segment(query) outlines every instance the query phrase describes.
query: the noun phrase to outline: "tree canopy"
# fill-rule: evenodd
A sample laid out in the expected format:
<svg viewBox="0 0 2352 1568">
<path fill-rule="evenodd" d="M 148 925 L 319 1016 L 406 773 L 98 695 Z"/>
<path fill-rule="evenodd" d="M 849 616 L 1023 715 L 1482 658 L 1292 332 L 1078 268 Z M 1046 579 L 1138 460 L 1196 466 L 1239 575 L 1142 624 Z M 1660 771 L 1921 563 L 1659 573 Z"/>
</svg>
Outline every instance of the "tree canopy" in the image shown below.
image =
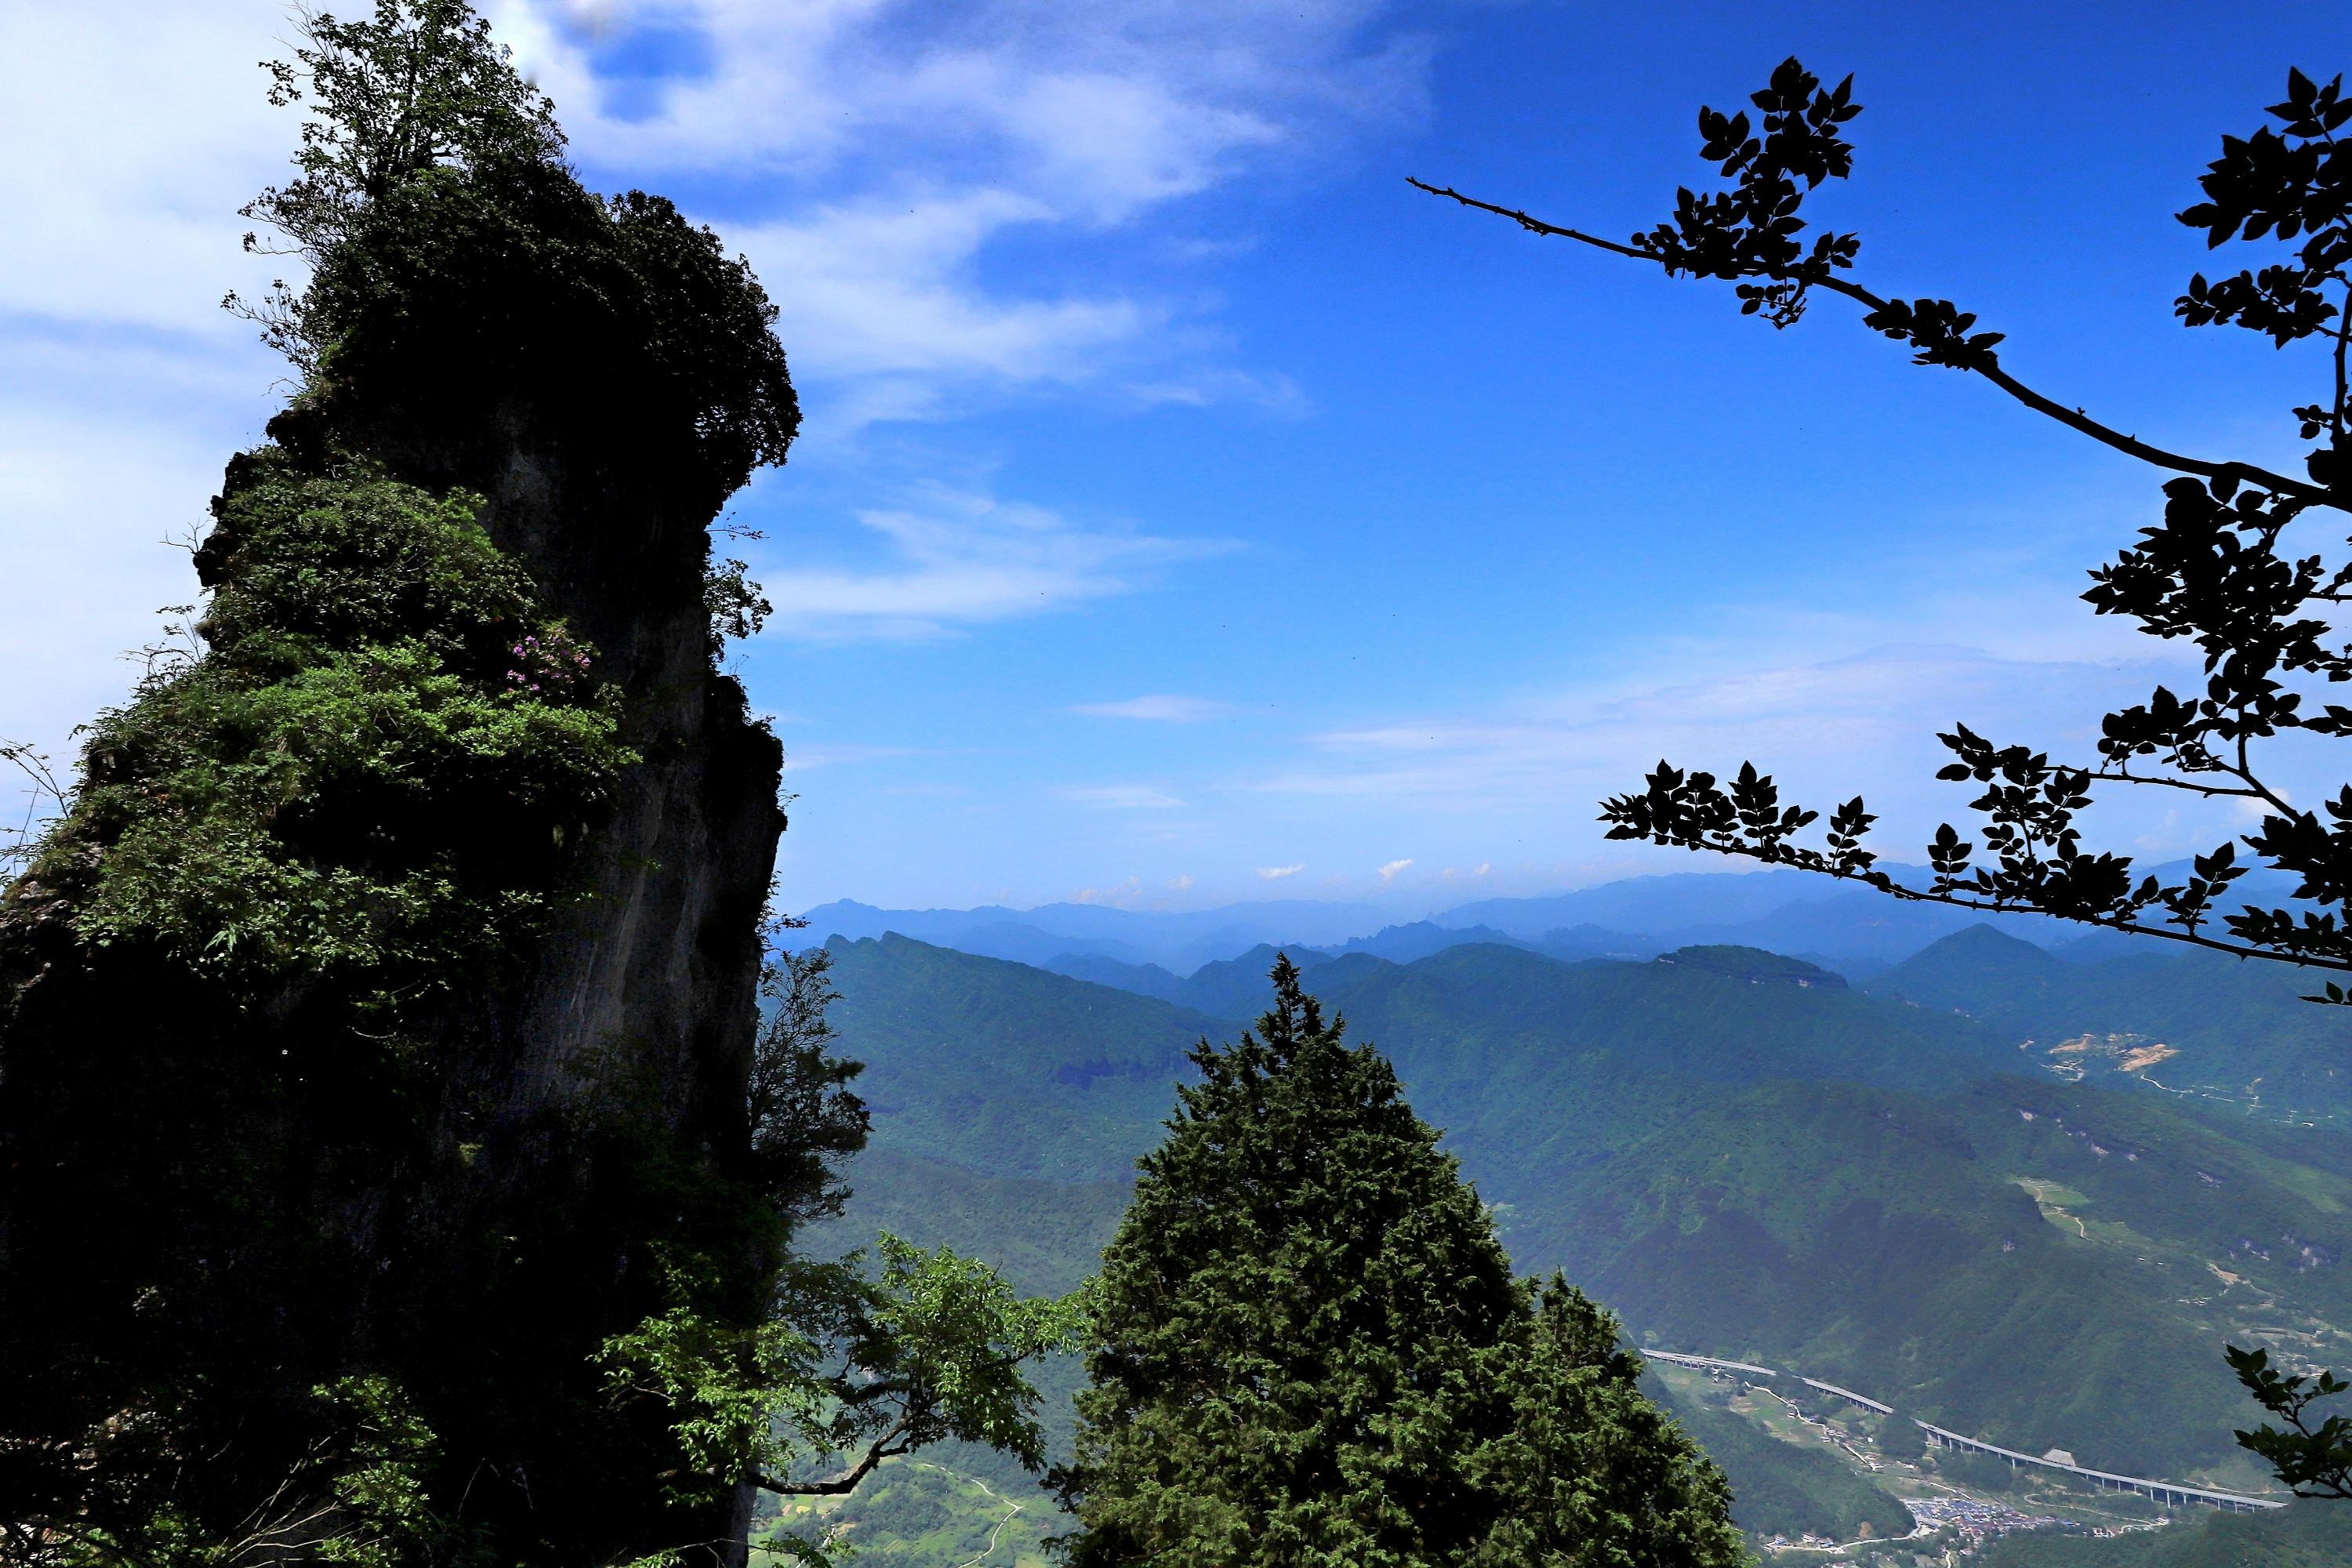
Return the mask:
<svg viewBox="0 0 2352 1568">
<path fill-rule="evenodd" d="M 1066 1543 L 1072 1563 L 1384 1568 L 1427 1564 L 1731 1564 L 1742 1559 L 1720 1473 L 1635 1387 L 1639 1360 L 1620 1347 L 1616 1321 L 1562 1280 L 1516 1280 L 1480 1200 L 1402 1098 L 1392 1068 L 1371 1047 L 1349 1047 L 1284 958 L 1274 967 L 1275 1007 L 1234 1046 L 1200 1045 L 1167 1140 L 1142 1161 L 1134 1201 L 1105 1257 L 1075 1459 L 1056 1479 L 1078 1527 Z"/>
</svg>

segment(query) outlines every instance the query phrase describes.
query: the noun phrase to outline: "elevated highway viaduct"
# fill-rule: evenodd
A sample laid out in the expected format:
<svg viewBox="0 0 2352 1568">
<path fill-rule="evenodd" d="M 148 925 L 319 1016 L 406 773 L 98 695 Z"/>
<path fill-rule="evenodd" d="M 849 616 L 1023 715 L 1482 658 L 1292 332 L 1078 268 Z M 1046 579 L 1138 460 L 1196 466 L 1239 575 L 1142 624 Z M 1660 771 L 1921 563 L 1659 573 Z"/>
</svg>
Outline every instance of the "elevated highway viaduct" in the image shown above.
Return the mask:
<svg viewBox="0 0 2352 1568">
<path fill-rule="evenodd" d="M 2280 1500 L 2231 1493 L 2158 1479 L 2121 1475 L 2011 1449 L 1909 1417 L 1931 1445 L 1992 1457 L 2020 1469 L 2029 1467 L 2059 1473 L 2104 1489 L 2135 1491 L 2171 1507 L 2207 1506 L 2231 1511 L 2254 1512 L 2284 1507 Z M 1718 1373 L 1768 1377 L 1796 1376 L 1753 1363 L 1666 1352 L 1643 1351 L 1646 1359 Z M 1896 1414 L 1890 1405 L 1849 1390 L 1811 1378 L 1796 1377 L 1804 1385 L 1890 1417 Z"/>
</svg>

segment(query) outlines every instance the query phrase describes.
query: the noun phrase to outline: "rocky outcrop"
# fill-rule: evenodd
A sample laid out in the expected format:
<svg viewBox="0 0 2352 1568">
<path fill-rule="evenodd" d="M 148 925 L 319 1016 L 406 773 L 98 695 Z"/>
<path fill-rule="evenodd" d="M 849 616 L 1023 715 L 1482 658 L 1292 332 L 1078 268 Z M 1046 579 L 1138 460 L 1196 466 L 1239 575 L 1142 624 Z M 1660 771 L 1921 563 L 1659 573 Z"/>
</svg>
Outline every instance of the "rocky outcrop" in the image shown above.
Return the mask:
<svg viewBox="0 0 2352 1568">
<path fill-rule="evenodd" d="M 250 825 L 269 856 L 333 870 L 363 925 L 421 884 L 413 868 L 451 867 L 453 908 L 508 901 L 538 913 L 483 927 L 523 932 L 501 952 L 439 953 L 415 940 L 362 980 L 332 942 L 255 970 L 210 946 L 131 926 L 94 938 L 88 912 L 122 844 L 122 811 L 190 812 L 172 678 L 141 695 L 142 729 L 100 727 L 90 773 L 110 782 L 112 818 L 83 803 L 0 910 L 0 1515 L 16 1520 L 180 1505 L 232 1517 L 281 1482 L 320 1429 L 314 1389 L 356 1371 L 389 1376 L 425 1418 L 458 1516 L 439 1522 L 501 1562 L 613 1562 L 669 1543 L 740 1538 L 745 1499 L 677 1502 L 664 1494 L 667 1432 L 610 1410 L 593 1356 L 603 1339 L 659 1306 L 668 1261 L 687 1252 L 710 1264 L 743 1316 L 759 1311 L 778 1238 L 747 1185 L 746 1081 L 755 1026 L 762 911 L 779 831 L 780 748 L 715 662 L 704 585 L 711 520 L 756 465 L 781 460 L 798 417 L 759 284 L 658 200 L 596 200 L 557 165 L 434 174 L 378 201 L 312 287 L 320 370 L 270 430 L 274 446 L 234 462 L 198 564 L 209 588 L 229 595 L 270 543 L 238 529 L 240 498 L 272 474 L 464 497 L 498 553 L 523 566 L 543 624 L 576 643 L 628 755 L 585 827 L 530 816 L 529 778 L 502 785 L 499 834 L 417 844 L 423 816 L 382 790 L 290 787 Z M 332 637 L 299 628 L 268 646 L 285 667 L 204 712 L 215 761 L 259 699 L 305 689 L 303 658 L 354 659 Z M 499 671 L 470 673 L 461 647 L 404 692 L 414 709 L 471 695 L 497 714 Z M 412 795 L 473 765 L 463 751 L 384 764 Z M 427 643 L 383 635 L 356 666 L 361 702 L 374 668 Z M 163 1450 L 206 1455 L 196 1479 L 157 1479 Z M 278 734 L 299 784 L 306 745 Z"/>
</svg>

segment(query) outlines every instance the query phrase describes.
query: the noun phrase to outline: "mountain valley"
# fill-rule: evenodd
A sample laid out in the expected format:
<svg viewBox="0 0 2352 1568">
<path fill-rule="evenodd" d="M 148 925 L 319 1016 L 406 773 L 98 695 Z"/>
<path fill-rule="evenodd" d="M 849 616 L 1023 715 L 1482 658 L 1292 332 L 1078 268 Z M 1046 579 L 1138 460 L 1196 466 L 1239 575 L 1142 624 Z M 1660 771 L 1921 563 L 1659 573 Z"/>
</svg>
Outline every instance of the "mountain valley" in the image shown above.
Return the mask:
<svg viewBox="0 0 2352 1568">
<path fill-rule="evenodd" d="M 2352 1148 L 2332 1129 L 2294 1126 L 2222 1089 L 2267 1059 L 2341 1047 L 2326 1017 L 2257 1051 L 2209 1026 L 2159 1066 L 2210 1058 L 2210 1095 L 2084 1051 L 2053 1058 L 2044 1043 L 2059 1028 L 2168 1032 L 2184 1016 L 2168 998 L 2208 981 L 2139 961 L 2074 963 L 1981 928 L 1953 934 L 1859 986 L 1805 961 L 1719 944 L 1640 959 L 1556 959 L 1525 946 L 1468 942 L 1399 963 L 1367 952 L 1300 954 L 1308 988 L 1394 1061 L 1413 1102 L 1479 1187 L 1522 1271 L 1562 1271 L 1619 1313 L 1638 1345 L 1780 1365 L 1886 1400 L 1908 1416 L 2031 1453 L 2063 1447 L 2091 1467 L 2256 1492 L 2270 1483 L 2231 1437 L 2252 1413 L 2220 1357 L 2224 1341 L 2267 1342 L 2292 1359 L 2342 1363 L 2352 1322 Z M 1157 1141 L 1194 1040 L 1234 1035 L 1265 990 L 1270 944 L 1164 979 L 1160 995 L 890 935 L 831 941 L 844 1048 L 861 1061 L 876 1132 L 850 1173 L 857 1194 L 835 1230 L 845 1246 L 883 1229 L 998 1260 L 1024 1289 L 1067 1289 L 1118 1225 L 1132 1160 Z M 1870 1517 L 1870 1500 L 1738 1415 L 1669 1395 L 1730 1470 L 1756 1536 Z M 2258 1029 L 2277 1018 L 2279 990 L 2259 975 L 2224 994 Z M 1005 1489 L 1020 1473 L 969 1453 L 942 1461 Z M 1063 1398 L 1076 1370 L 1061 1366 L 1045 1380 Z M 1128 977 L 1114 963 L 1060 964 Z"/>
</svg>

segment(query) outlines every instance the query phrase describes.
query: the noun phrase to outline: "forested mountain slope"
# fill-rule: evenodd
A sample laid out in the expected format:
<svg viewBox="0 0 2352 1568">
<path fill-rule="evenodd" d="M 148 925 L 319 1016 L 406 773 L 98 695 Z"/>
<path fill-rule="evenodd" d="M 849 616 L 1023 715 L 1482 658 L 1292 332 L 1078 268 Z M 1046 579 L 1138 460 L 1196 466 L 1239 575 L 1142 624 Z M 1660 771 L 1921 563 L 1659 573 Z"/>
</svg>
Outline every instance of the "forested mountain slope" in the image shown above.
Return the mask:
<svg viewBox="0 0 2352 1568">
<path fill-rule="evenodd" d="M 1979 924 L 1947 937 L 1867 982 L 1866 990 L 1936 1010 L 1965 1013 L 2012 1043 L 2031 1041 L 2032 1056 L 2092 1078 L 2126 1074 L 2273 1120 L 2323 1121 L 2352 1115 L 2352 1019 L 2341 1009 L 2312 1006 L 2300 999 L 2315 987 L 2310 975 L 2287 965 L 2147 943 L 2119 952 L 2103 943 L 2077 962 Z"/>
<path fill-rule="evenodd" d="M 1972 1019 L 1853 992 L 1755 983 L 1679 963 L 1560 963 L 1517 949 L 1466 946 L 1402 966 L 1356 954 L 1310 970 L 1309 985 L 1395 1061 L 1417 1109 L 1440 1127 L 1499 1217 L 1521 1268 L 1565 1268 L 1653 1343 L 1700 1352 L 1755 1356 L 1875 1393 L 1924 1417 L 2031 1450 L 2063 1444 L 2090 1463 L 2140 1472 L 2182 1473 L 2232 1463 L 2231 1428 L 2249 1415 L 2218 1353 L 2228 1333 L 2331 1351 L 2352 1314 L 2340 1261 L 2352 1246 L 2352 1186 L 2330 1135 L 2211 1123 L 2142 1089 L 2066 1083 Z M 850 1224 L 936 1215 L 934 1239 L 1032 1263 L 1044 1284 L 1083 1267 L 1069 1256 L 1108 1232 L 1125 1163 L 1156 1140 L 1184 1044 L 1231 1027 L 1155 1000 L 899 939 L 835 944 L 845 1048 L 866 1062 L 877 1130 Z"/>
<path fill-rule="evenodd" d="M 835 981 L 843 996 L 833 1016 L 851 1054 L 867 1064 L 858 1085 L 874 1116 L 873 1148 L 948 1161 L 982 1175 L 1086 1183 L 1123 1181 L 1172 1103 L 1171 1085 L 1185 1068 L 1184 1053 L 1200 1038 L 1223 1027 L 1215 1020 L 1126 992 L 890 935 L 833 946 Z"/>
<path fill-rule="evenodd" d="M 1449 949 L 1407 966 L 1349 956 L 1308 971 L 1318 992 L 1400 1060 L 1415 1059 L 1421 1078 L 1484 1077 L 1592 1050 L 1695 1078 L 1746 1082 L 1772 1078 L 1831 1079 L 1936 1090 L 2019 1068 L 2020 1052 L 1972 1022 L 1842 990 L 1761 984 L 1695 964 L 1596 961 L 1570 964 L 1516 949 L 1474 945 Z"/>
<path fill-rule="evenodd" d="M 2281 1512 L 2217 1514 L 2191 1519 L 2176 1527 L 2151 1533 L 2138 1532 L 2104 1539 L 2029 1533 L 2007 1537 L 1989 1546 L 1980 1558 L 1983 1568 L 2341 1568 L 2352 1560 L 2352 1510 L 2337 1500 L 2297 1502 Z"/>
</svg>

